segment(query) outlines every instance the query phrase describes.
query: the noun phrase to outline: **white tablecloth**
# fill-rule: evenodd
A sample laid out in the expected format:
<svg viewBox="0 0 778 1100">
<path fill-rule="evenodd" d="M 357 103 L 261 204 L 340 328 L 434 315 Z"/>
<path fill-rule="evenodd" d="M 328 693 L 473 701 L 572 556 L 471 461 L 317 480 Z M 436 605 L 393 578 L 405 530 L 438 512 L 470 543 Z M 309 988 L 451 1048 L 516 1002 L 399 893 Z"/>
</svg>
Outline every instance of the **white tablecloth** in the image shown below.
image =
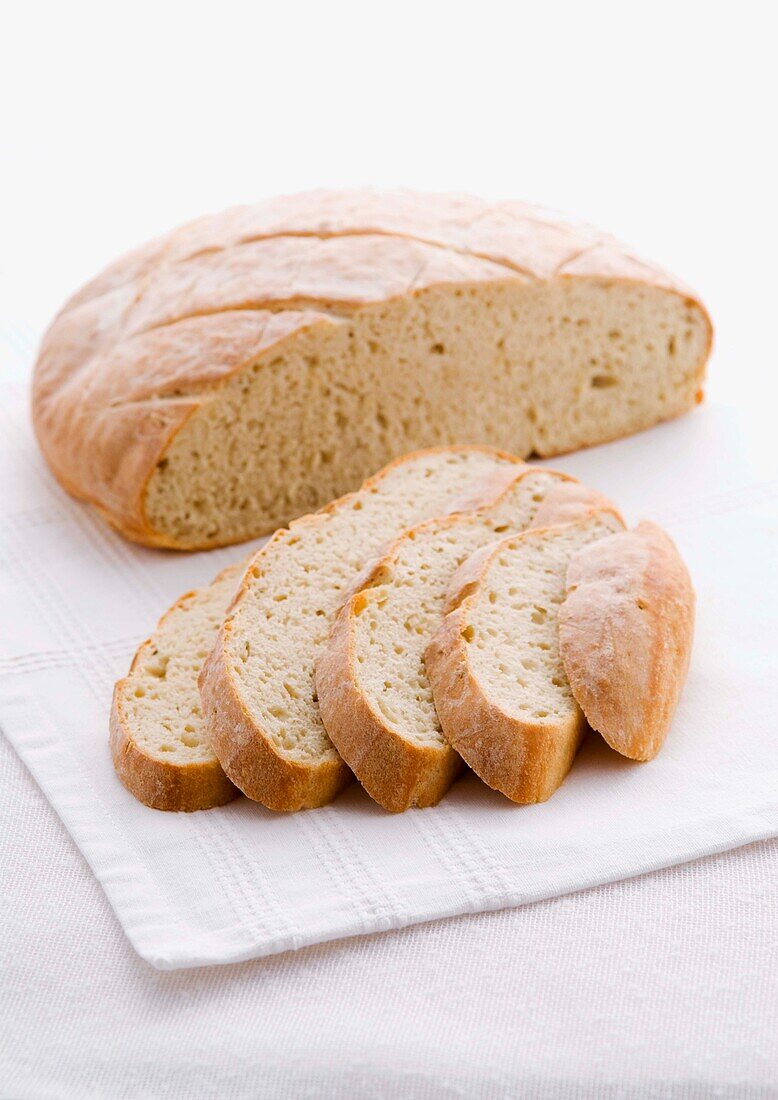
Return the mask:
<svg viewBox="0 0 778 1100">
<path fill-rule="evenodd" d="M 778 758 L 775 752 L 774 647 L 778 591 L 769 585 L 778 552 L 778 466 L 765 408 L 741 397 L 734 405 L 712 400 L 694 414 L 615 443 L 563 457 L 561 467 L 618 502 L 629 523 L 650 516 L 666 526 L 688 562 L 698 595 L 696 641 L 688 680 L 663 753 L 647 767 L 624 761 L 595 735 L 587 739 L 563 788 L 544 805 L 518 808 L 470 776 L 456 784 L 437 808 L 391 816 L 379 811 L 356 784 L 329 806 L 308 814 L 276 815 L 244 799 L 202 814 L 160 814 L 138 803 L 119 785 L 106 743 L 112 685 L 127 669 L 136 646 L 169 603 L 236 559 L 236 548 L 181 556 L 130 545 L 83 505 L 67 497 L 45 466 L 28 423 L 28 386 L 0 383 L 0 618 L 0 727 L 31 771 L 91 865 L 139 955 L 162 969 L 236 962 L 336 938 L 397 928 L 433 919 L 519 905 L 633 876 L 778 835 Z"/>
<path fill-rule="evenodd" d="M 320 946 L 240 965 L 172 973 L 155 972 L 134 954 L 92 873 L 20 760 L 0 735 L 0 1098 L 100 1098 L 324 1098 L 369 1096 L 378 1098 L 523 1097 L 556 1100 L 584 1097 L 765 1098 L 774 1096 L 778 1073 L 778 841 L 764 842 L 631 880 L 512 910 L 429 923 L 411 929 Z"/>
<path fill-rule="evenodd" d="M 133 952 L 94 877 L 18 758 L 0 736 L 0 865 L 4 879 L 0 955 L 0 1095 L 6 1100 L 263 1098 L 448 1100 L 458 1097 L 552 1100 L 630 1098 L 768 1100 L 778 1080 L 778 939 L 776 935 L 778 841 L 764 842 L 650 875 L 514 910 L 436 922 L 401 931 L 329 944 L 239 965 L 173 972 L 154 971 Z"/>
</svg>

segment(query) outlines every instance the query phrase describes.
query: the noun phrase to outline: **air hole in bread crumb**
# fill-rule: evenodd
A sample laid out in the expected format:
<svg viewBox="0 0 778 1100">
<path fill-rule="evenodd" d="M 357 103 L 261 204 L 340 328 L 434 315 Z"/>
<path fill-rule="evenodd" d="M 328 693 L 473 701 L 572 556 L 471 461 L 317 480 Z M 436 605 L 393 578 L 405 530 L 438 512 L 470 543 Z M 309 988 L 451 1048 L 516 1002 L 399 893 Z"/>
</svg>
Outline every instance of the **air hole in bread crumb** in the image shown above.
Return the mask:
<svg viewBox="0 0 778 1100">
<path fill-rule="evenodd" d="M 474 628 L 472 625 L 468 625 L 461 633 L 461 637 L 467 642 L 471 642 L 474 638 L 475 634 Z"/>
</svg>

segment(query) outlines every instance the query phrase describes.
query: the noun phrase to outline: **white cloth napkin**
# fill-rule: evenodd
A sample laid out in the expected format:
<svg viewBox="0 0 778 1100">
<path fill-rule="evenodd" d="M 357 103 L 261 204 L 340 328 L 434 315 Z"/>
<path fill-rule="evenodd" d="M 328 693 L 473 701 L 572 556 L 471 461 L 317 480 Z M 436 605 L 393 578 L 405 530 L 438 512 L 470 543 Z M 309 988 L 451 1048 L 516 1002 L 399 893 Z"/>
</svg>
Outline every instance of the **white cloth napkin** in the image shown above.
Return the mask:
<svg viewBox="0 0 778 1100">
<path fill-rule="evenodd" d="M 215 811 L 166 815 L 137 804 L 114 776 L 106 740 L 112 684 L 127 668 L 135 647 L 179 593 L 207 581 L 246 548 L 184 556 L 128 544 L 59 488 L 40 458 L 28 422 L 26 386 L 5 382 L 0 390 L 0 724 L 86 857 L 135 949 L 152 965 L 168 969 L 241 960 L 340 937 L 398 927 L 447 915 L 514 906 L 666 866 L 778 833 L 775 696 L 777 481 L 767 409 L 749 412 L 713 404 L 638 437 L 560 459 L 556 465 L 614 497 L 630 523 L 649 516 L 669 529 L 689 564 L 698 596 L 697 632 L 690 676 L 671 733 L 659 758 L 648 765 L 630 764 L 590 734 L 564 786 L 543 806 L 517 807 L 470 776 L 457 783 L 438 807 L 394 816 L 379 810 L 355 784 L 326 809 L 278 816 L 243 798 Z"/>
</svg>

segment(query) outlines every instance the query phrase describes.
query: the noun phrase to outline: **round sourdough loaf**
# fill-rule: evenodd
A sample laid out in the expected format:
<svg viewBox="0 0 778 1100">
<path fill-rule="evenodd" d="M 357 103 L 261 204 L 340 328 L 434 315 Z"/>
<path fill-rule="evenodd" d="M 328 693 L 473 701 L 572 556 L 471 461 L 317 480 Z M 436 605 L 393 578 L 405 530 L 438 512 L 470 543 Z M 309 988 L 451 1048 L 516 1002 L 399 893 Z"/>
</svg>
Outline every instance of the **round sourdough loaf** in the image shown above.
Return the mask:
<svg viewBox="0 0 778 1100">
<path fill-rule="evenodd" d="M 308 193 L 227 211 L 189 224 L 115 262 L 69 301 L 44 336 L 33 379 L 33 420 L 42 451 L 65 489 L 91 503 L 126 536 L 153 545 L 190 549 L 228 544 L 262 534 L 357 486 L 369 472 L 408 450 L 457 442 L 493 445 L 520 455 L 550 455 L 616 438 L 678 415 L 698 401 L 713 332 L 707 313 L 693 293 L 663 271 L 636 258 L 617 241 L 587 226 L 569 224 L 521 203 L 488 203 L 466 196 L 359 191 Z"/>
</svg>

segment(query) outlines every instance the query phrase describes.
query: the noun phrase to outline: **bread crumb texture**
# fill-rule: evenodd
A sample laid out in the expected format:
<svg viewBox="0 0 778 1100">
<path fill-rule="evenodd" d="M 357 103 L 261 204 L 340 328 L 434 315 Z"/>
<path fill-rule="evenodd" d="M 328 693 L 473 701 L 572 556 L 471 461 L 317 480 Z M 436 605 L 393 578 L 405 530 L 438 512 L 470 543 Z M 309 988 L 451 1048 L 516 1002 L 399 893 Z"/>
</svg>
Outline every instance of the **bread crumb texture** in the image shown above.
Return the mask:
<svg viewBox="0 0 778 1100">
<path fill-rule="evenodd" d="M 213 749 L 201 705 L 197 682 L 201 666 L 211 650 L 245 565 L 239 562 L 220 573 L 212 584 L 182 596 L 161 619 L 153 635 L 138 649 L 128 675 L 116 684 L 111 719 L 111 743 L 116 770 L 129 790 L 144 803 L 161 809 L 201 809 L 220 804 L 239 794 L 224 774 Z"/>
<path fill-rule="evenodd" d="M 534 722 L 554 722 L 578 711 L 560 656 L 558 614 L 566 593 L 567 570 L 572 555 L 584 546 L 618 530 L 619 524 L 606 514 L 573 524 L 529 533 L 503 546 L 494 556 L 472 601 L 463 630 L 468 646 L 470 668 L 485 692 L 506 714 Z"/>
<path fill-rule="evenodd" d="M 251 724 L 251 735 L 270 743 L 281 757 L 310 769 L 312 777 L 318 767 L 340 759 L 321 720 L 315 681 L 315 663 L 328 638 L 335 614 L 348 596 L 356 578 L 401 531 L 427 517 L 444 514 L 476 486 L 502 468 L 516 469 L 515 460 L 487 450 L 463 448 L 417 453 L 391 465 L 353 494 L 277 533 L 252 561 L 221 636 L 231 677 L 219 687 L 235 695 Z M 240 732 L 224 728 L 222 761 L 226 768 Z"/>
<path fill-rule="evenodd" d="M 431 520 L 403 535 L 387 559 L 387 579 L 351 601 L 354 656 L 353 673 L 363 695 L 394 731 L 418 743 L 441 744 L 442 736 L 424 666 L 424 651 L 443 614 L 446 593 L 454 572 L 478 547 L 498 539 L 507 532 L 520 531 L 530 523 L 533 514 L 556 479 L 553 473 L 538 472 L 521 475 L 501 499 L 478 514 Z"/>
</svg>

